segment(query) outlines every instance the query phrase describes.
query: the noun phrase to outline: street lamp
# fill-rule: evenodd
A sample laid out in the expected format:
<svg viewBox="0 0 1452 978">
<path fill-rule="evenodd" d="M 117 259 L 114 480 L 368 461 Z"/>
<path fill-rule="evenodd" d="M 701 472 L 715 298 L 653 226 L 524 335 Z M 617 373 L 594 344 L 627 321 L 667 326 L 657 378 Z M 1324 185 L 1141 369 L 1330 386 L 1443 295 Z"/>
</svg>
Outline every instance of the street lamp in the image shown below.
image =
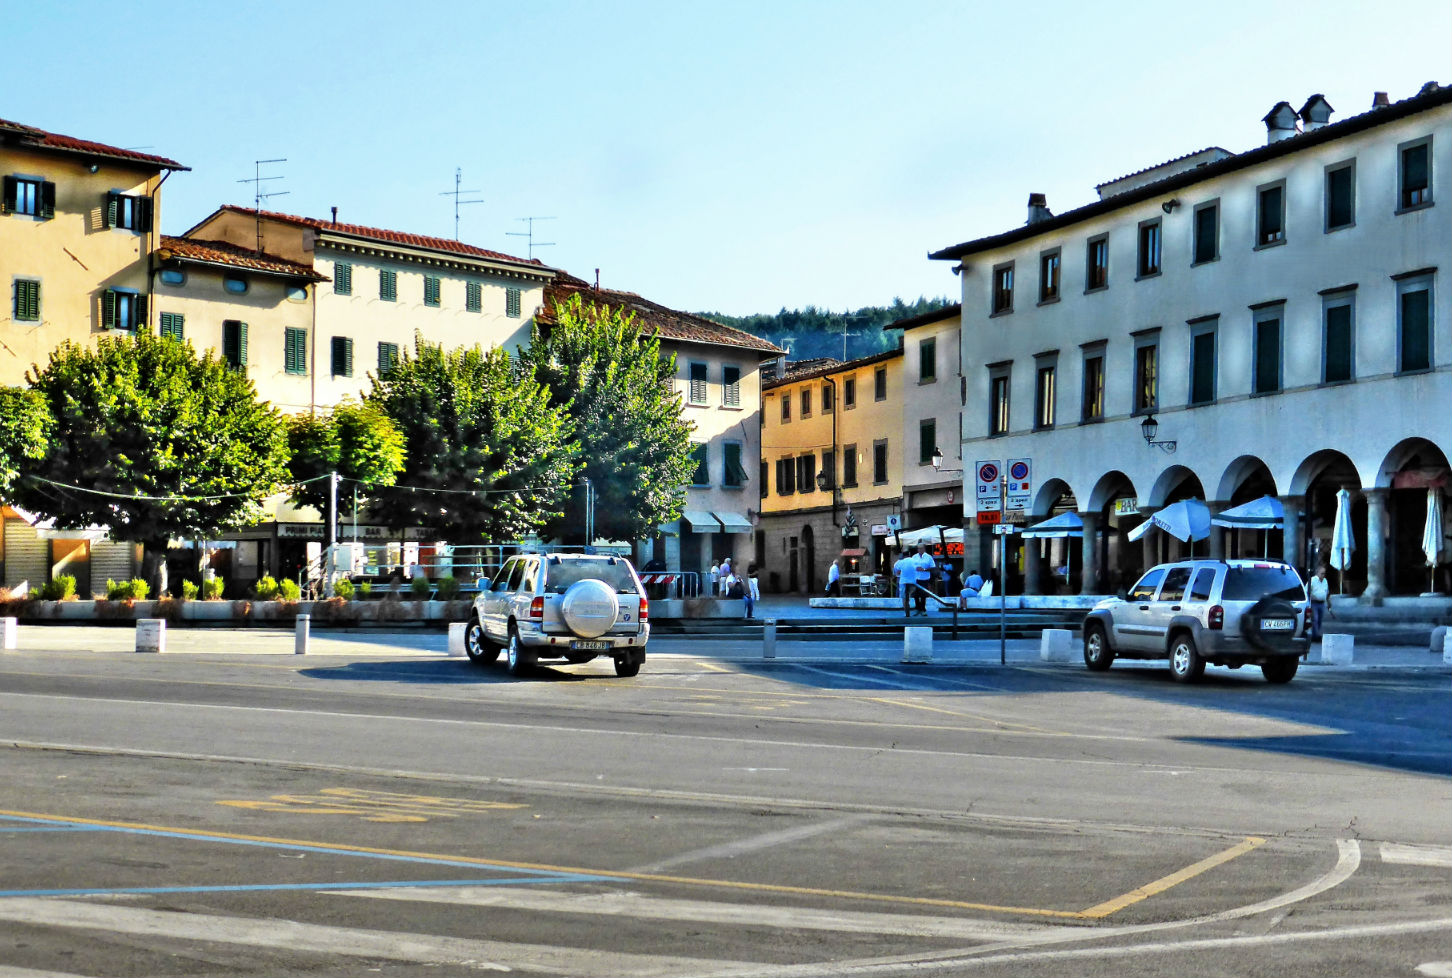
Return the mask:
<svg viewBox="0 0 1452 978">
<path fill-rule="evenodd" d="M 819 491 L 832 491 L 832 517 L 834 526 L 840 526 L 837 515 L 838 501 L 838 488 L 825 469 L 817 473 L 815 479 L 816 485 Z M 834 468 L 836 463 L 835 452 L 833 454 Z"/>
<path fill-rule="evenodd" d="M 1141 431 L 1147 445 L 1158 447 L 1168 454 L 1173 454 L 1177 449 L 1177 440 L 1156 440 L 1159 424 L 1151 413 L 1145 417 L 1141 424 Z"/>
<path fill-rule="evenodd" d="M 944 470 L 942 467 L 944 460 L 944 456 L 940 448 L 935 447 L 932 459 L 933 468 L 939 473 L 951 475 L 962 475 L 965 470 L 959 469 L 955 469 Z"/>
</svg>

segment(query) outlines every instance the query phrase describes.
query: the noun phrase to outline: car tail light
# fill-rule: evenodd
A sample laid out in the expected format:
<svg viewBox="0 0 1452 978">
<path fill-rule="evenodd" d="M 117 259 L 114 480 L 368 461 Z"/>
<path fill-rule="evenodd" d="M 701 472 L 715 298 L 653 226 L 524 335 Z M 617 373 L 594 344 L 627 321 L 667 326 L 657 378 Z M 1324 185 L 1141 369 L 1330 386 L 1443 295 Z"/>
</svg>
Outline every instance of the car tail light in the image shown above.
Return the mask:
<svg viewBox="0 0 1452 978">
<path fill-rule="evenodd" d="M 528 616 L 531 620 L 542 621 L 544 614 L 544 599 L 541 595 L 532 599 L 529 610 Z"/>
<path fill-rule="evenodd" d="M 1224 607 L 1217 605 L 1210 607 L 1208 614 L 1208 619 L 1207 624 L 1209 629 L 1214 630 L 1222 630 L 1224 626 Z"/>
<path fill-rule="evenodd" d="M 1312 614 L 1309 602 L 1303 611 L 1303 631 L 1308 634 L 1312 631 Z"/>
<path fill-rule="evenodd" d="M 639 604 L 638 621 L 643 623 L 649 621 L 649 602 L 647 598 L 642 595 L 639 600 Z"/>
</svg>

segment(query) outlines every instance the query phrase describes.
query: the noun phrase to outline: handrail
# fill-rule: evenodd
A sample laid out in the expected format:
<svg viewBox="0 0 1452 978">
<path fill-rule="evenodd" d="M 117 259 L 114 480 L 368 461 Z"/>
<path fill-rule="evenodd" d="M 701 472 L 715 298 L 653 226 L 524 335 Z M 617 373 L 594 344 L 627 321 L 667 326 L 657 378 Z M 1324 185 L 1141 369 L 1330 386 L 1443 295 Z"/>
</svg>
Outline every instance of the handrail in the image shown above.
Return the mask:
<svg viewBox="0 0 1452 978">
<path fill-rule="evenodd" d="M 958 636 L 958 605 L 956 600 L 951 602 L 919 584 L 915 582 L 910 586 L 922 592 L 940 605 L 938 606 L 949 605 L 952 612 L 953 620 L 951 638 L 956 640 Z"/>
</svg>

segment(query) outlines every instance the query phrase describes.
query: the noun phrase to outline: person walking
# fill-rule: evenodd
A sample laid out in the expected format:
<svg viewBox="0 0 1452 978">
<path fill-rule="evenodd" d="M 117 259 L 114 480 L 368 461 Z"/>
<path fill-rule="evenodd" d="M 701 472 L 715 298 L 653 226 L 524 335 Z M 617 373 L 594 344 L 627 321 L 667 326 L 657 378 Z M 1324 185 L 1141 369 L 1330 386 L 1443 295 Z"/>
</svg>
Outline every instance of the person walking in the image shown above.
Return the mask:
<svg viewBox="0 0 1452 978">
<path fill-rule="evenodd" d="M 841 597 L 840 569 L 837 560 L 833 560 L 829 566 L 827 573 L 826 594 L 832 597 Z"/>
<path fill-rule="evenodd" d="M 905 617 L 911 617 L 911 592 L 917 578 L 917 568 L 914 557 L 904 552 L 893 565 L 893 574 L 896 580 Z"/>
<path fill-rule="evenodd" d="M 708 573 L 708 580 L 706 594 L 707 597 L 716 597 L 718 592 L 718 584 L 720 577 L 720 567 L 718 562 L 713 562 Z"/>
<path fill-rule="evenodd" d="M 747 569 L 743 599 L 745 607 L 745 619 L 753 619 L 755 603 L 760 599 L 759 586 L 757 578 L 757 566 L 753 563 L 749 563 Z"/>
<path fill-rule="evenodd" d="M 735 575 L 734 574 L 731 563 L 732 558 L 728 556 L 722 560 L 720 571 L 721 585 L 720 593 L 722 597 L 728 596 L 728 586 L 726 583 L 726 579 Z"/>
<path fill-rule="evenodd" d="M 1330 595 L 1329 582 L 1326 577 L 1327 569 L 1325 565 L 1320 564 L 1307 586 L 1307 592 L 1310 600 L 1311 620 L 1311 641 L 1321 641 L 1323 616 L 1329 609 L 1329 601 Z"/>
<path fill-rule="evenodd" d="M 916 612 L 919 616 L 927 616 L 927 599 L 929 593 L 927 589 L 936 573 L 936 561 L 932 554 L 928 553 L 925 545 L 920 543 L 917 547 L 917 554 L 912 558 L 916 568 L 916 582 L 919 586 L 914 589 Z"/>
</svg>

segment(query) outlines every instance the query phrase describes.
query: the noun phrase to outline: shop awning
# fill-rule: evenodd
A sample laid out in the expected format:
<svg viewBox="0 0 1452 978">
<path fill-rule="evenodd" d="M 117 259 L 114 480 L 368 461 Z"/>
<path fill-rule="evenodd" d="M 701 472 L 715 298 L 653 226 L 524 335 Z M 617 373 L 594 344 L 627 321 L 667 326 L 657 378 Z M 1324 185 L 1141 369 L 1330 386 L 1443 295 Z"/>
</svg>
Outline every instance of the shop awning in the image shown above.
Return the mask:
<svg viewBox="0 0 1452 978">
<path fill-rule="evenodd" d="M 752 523 L 747 517 L 739 513 L 719 511 L 713 511 L 712 515 L 716 518 L 727 533 L 751 532 L 752 528 Z"/>
<path fill-rule="evenodd" d="M 840 556 L 850 558 L 859 558 L 865 556 L 867 552 L 864 548 L 849 548 L 841 551 Z"/>
<path fill-rule="evenodd" d="M 682 523 L 693 532 L 700 533 L 712 533 L 720 531 L 720 525 L 712 514 L 707 511 L 697 511 L 685 510 L 682 515 Z"/>
</svg>

